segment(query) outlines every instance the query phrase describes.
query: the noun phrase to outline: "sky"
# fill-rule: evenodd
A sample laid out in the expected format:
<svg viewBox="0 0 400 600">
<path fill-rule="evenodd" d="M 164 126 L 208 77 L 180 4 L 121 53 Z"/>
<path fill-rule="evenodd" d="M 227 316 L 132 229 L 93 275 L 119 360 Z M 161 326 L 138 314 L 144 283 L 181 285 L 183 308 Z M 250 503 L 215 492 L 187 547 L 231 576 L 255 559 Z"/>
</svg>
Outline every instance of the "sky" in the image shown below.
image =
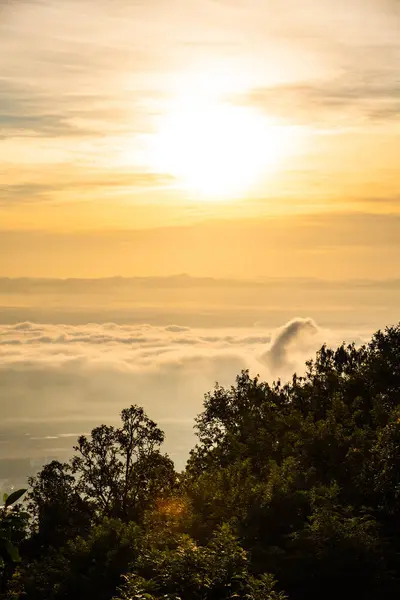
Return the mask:
<svg viewBox="0 0 400 600">
<path fill-rule="evenodd" d="M 167 433 L 166 448 L 181 469 L 194 442 L 193 422 L 215 381 L 229 386 L 243 367 L 269 381 L 304 371 L 304 363 L 323 343 L 366 342 L 374 330 L 399 321 L 400 277 L 400 9 L 399 0 L 83 0 L 0 0 L 0 488 L 9 489 L 50 458 L 67 458 L 77 436 L 102 422 L 117 423 L 119 411 L 133 402 L 140 403 Z"/>
<path fill-rule="evenodd" d="M 394 277 L 399 256 L 398 223 L 400 216 L 400 6 L 398 0 L 268 0 L 0 0 L 0 276 L 79 277 L 169 275 L 184 272 L 197 276 L 236 277 L 279 276 Z"/>
</svg>

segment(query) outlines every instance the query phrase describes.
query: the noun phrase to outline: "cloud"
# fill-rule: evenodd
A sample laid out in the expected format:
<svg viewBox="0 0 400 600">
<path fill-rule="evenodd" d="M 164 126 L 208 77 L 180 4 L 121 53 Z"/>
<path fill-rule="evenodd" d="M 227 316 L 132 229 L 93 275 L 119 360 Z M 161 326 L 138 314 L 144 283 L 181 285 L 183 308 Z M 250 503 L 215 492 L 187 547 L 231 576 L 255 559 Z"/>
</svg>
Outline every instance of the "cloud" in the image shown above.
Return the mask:
<svg viewBox="0 0 400 600">
<path fill-rule="evenodd" d="M 133 194 L 146 189 L 164 188 L 171 185 L 174 179 L 171 175 L 143 170 L 143 171 L 120 172 L 119 177 L 102 173 L 91 176 L 77 168 L 75 175 L 75 180 L 61 176 L 56 180 L 46 183 L 24 182 L 12 184 L 0 184 L 0 206 L 23 206 L 29 203 L 56 202 L 60 193 L 81 195 L 88 194 L 93 198 L 97 194 Z M 38 175 L 34 175 L 35 180 Z"/>
<path fill-rule="evenodd" d="M 354 73 L 330 80 L 281 85 L 255 89 L 243 98 L 243 102 L 254 105 L 266 111 L 270 114 L 276 114 L 293 122 L 314 127 L 322 127 L 328 124 L 338 128 L 359 126 L 367 121 L 377 123 L 387 121 L 393 122 L 400 117 L 400 84 L 397 74 L 397 68 L 392 71 L 367 72 L 358 80 L 354 78 Z"/>
<path fill-rule="evenodd" d="M 0 78 L 0 128 L 2 132 L 1 138 L 11 137 L 72 137 L 88 135 L 93 135 L 94 131 L 87 127 L 79 126 L 70 117 L 77 116 L 76 111 L 71 112 L 66 109 L 68 105 L 65 100 L 59 99 L 55 108 L 50 94 L 46 95 L 38 90 L 36 86 L 30 84 L 20 85 L 14 83 L 4 78 Z M 74 104 L 71 98 L 69 109 L 73 108 Z M 86 100 L 90 101 L 90 97 Z"/>
<path fill-rule="evenodd" d="M 48 457 L 67 457 L 73 444 L 72 432 L 83 432 L 102 422 L 115 423 L 122 408 L 138 402 L 167 432 L 167 449 L 181 467 L 193 442 L 193 418 L 201 410 L 203 394 L 218 380 L 223 384 L 230 384 L 241 369 L 257 364 L 257 351 L 262 346 L 240 334 L 233 334 L 223 330 L 216 331 L 212 341 L 208 331 L 176 326 L 165 326 L 101 324 L 87 324 L 79 326 L 57 325 L 43 325 L 27 322 L 0 327 L 0 394 L 2 398 L 0 409 L 0 439 L 4 459 L 24 458 L 29 457 L 40 461 Z M 10 472 L 8 466 L 2 475 L 0 464 L 0 479 Z"/>
<path fill-rule="evenodd" d="M 316 347 L 316 340 L 311 338 L 322 332 L 311 318 L 297 318 L 288 322 L 279 330 L 273 339 L 268 350 L 261 356 L 262 360 L 267 366 L 272 374 L 280 375 L 296 369 L 296 362 L 293 357 L 303 356 L 311 352 L 311 348 Z"/>
<path fill-rule="evenodd" d="M 2 456 L 0 463 L 0 490 L 8 491 L 12 485 L 20 486 L 45 463 L 53 459 L 68 460 L 77 437 L 102 423 L 118 424 L 121 409 L 135 403 L 141 405 L 166 433 L 165 449 L 175 462 L 178 469 L 182 468 L 195 441 L 193 429 L 194 417 L 202 411 L 204 393 L 212 389 L 216 381 L 225 386 L 230 386 L 239 372 L 245 368 L 269 381 L 280 376 L 284 380 L 290 378 L 294 370 L 301 374 L 306 359 L 311 358 L 323 342 L 335 345 L 345 340 L 361 343 L 370 337 L 371 331 L 319 328 L 311 318 L 295 318 L 279 329 L 260 325 L 249 328 L 207 328 L 167 325 L 99 323 L 87 323 L 79 325 L 47 324 L 24 322 L 0 326 L 0 445 Z"/>
<path fill-rule="evenodd" d="M 0 393 L 2 400 L 0 407 L 0 442 L 4 461 L 29 458 L 36 465 L 52 457 L 66 459 L 69 455 L 76 436 L 101 423 L 117 423 L 121 409 L 133 403 L 141 404 L 166 432 L 166 448 L 179 467 L 183 466 L 189 450 L 194 443 L 193 430 L 194 417 L 201 411 L 204 393 L 212 389 L 216 381 L 225 386 L 231 385 L 240 371 L 245 368 L 267 380 L 277 377 L 289 378 L 295 368 L 300 373 L 306 359 L 310 358 L 323 341 L 338 343 L 345 339 L 363 341 L 363 336 L 350 331 L 321 329 L 310 319 L 296 318 L 278 330 L 265 327 L 237 329 L 218 328 L 210 329 L 141 324 L 133 325 L 115 323 L 71 325 L 42 324 L 25 322 L 0 326 Z M 12 471 L 12 464 L 0 464 L 0 480 Z M 16 475 L 22 475 L 19 466 Z"/>
<path fill-rule="evenodd" d="M 27 202 L 38 201 L 38 200 L 43 201 L 45 198 L 45 193 L 49 191 L 49 186 L 42 184 L 31 184 L 21 183 L 12 185 L 0 184 L 0 206 L 14 205 L 17 203 L 22 205 Z"/>
<path fill-rule="evenodd" d="M 190 329 L 186 327 L 174 325 L 170 325 L 165 328 L 166 332 L 167 331 L 175 333 L 180 332 L 185 332 L 190 331 Z"/>
</svg>

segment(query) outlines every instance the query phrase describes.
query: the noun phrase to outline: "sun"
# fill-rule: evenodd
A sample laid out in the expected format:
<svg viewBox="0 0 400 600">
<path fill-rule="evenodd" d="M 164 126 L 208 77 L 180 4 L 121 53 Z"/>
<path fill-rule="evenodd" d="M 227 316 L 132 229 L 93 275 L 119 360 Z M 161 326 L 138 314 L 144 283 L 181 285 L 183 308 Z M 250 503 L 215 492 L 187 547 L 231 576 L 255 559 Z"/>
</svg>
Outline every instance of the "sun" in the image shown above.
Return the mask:
<svg viewBox="0 0 400 600">
<path fill-rule="evenodd" d="M 180 186 L 195 198 L 207 201 L 216 201 L 241 197 L 266 174 L 272 171 L 289 150 L 293 140 L 289 130 L 274 123 L 258 111 L 247 107 L 237 106 L 214 99 L 208 101 L 192 99 L 178 103 L 161 118 L 154 136 L 151 151 L 151 161 L 153 169 L 172 175 Z"/>
</svg>

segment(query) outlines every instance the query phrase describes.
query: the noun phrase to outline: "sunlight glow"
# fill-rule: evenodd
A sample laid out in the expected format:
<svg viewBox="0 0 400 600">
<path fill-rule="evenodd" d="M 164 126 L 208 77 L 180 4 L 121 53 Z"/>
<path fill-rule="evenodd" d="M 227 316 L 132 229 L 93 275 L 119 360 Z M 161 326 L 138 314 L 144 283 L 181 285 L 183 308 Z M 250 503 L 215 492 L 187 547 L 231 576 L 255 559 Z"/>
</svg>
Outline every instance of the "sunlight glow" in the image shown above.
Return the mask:
<svg viewBox="0 0 400 600">
<path fill-rule="evenodd" d="M 290 127 L 283 127 L 270 120 L 259 111 L 246 107 L 233 105 L 216 98 L 207 98 L 196 93 L 196 97 L 186 97 L 180 101 L 176 101 L 171 109 L 160 119 L 150 152 L 151 167 L 157 171 L 168 173 L 176 178 L 178 187 L 182 187 L 195 198 L 207 201 L 219 201 L 241 197 L 263 177 L 274 170 L 283 158 L 290 153 L 295 142 L 295 135 Z"/>
</svg>

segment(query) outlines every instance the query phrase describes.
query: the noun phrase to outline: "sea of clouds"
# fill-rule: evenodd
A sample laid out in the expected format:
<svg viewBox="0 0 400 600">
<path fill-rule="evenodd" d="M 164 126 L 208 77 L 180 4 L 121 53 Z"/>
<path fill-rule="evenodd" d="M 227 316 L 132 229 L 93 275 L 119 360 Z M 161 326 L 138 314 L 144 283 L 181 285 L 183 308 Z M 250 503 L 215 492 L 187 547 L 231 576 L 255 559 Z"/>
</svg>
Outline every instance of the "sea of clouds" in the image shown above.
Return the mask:
<svg viewBox="0 0 400 600">
<path fill-rule="evenodd" d="M 345 340 L 361 343 L 369 337 L 370 331 L 334 330 L 320 327 L 310 318 L 295 318 L 278 328 L 270 329 L 263 327 L 220 329 L 216 328 L 198 329 L 175 325 L 157 326 L 146 324 L 123 325 L 113 323 L 77 325 L 56 325 L 25 322 L 0 326 L 0 483 L 5 487 L 25 478 L 47 460 L 67 458 L 78 435 L 101 423 L 117 424 L 121 409 L 135 403 L 143 406 L 150 417 L 156 420 L 166 433 L 165 449 L 175 461 L 178 468 L 182 468 L 195 439 L 193 430 L 194 418 L 202 409 L 204 393 L 211 390 L 217 381 L 223 385 L 231 385 L 240 371 L 245 368 L 269 381 L 277 378 L 288 379 L 294 371 L 301 372 L 305 363 L 323 343 L 337 344 Z"/>
</svg>

